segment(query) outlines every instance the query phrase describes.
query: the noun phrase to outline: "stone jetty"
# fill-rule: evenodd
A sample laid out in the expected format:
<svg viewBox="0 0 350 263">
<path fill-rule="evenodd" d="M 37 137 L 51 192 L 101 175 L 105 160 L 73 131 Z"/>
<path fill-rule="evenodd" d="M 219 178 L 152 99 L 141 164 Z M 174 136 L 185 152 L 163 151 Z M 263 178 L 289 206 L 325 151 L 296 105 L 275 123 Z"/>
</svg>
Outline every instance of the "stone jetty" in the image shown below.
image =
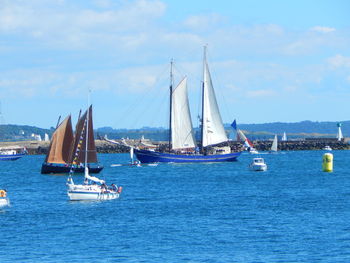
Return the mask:
<svg viewBox="0 0 350 263">
<path fill-rule="evenodd" d="M 323 149 L 326 145 L 330 146 L 334 150 L 346 150 L 350 149 L 350 145 L 347 140 L 340 141 L 340 142 L 334 139 L 324 140 L 326 139 L 310 139 L 308 140 L 297 140 L 289 141 L 281 142 L 283 141 L 278 142 L 278 149 L 284 151 L 312 150 L 319 150 Z M 30 155 L 46 154 L 48 150 L 50 142 L 44 141 L 17 141 L 15 142 L 0 142 L 0 148 L 5 147 L 12 147 L 17 146 L 22 147 L 26 147 Z M 129 152 L 129 147 L 122 145 L 118 145 L 102 140 L 97 140 L 95 141 L 98 154 L 99 153 L 125 153 Z M 269 151 L 272 145 L 272 141 L 254 141 L 253 143 L 255 148 L 259 151 Z M 243 142 L 231 141 L 230 140 L 229 144 L 232 150 L 237 151 L 242 150 Z M 161 149 L 165 149 L 167 145 L 167 142 L 160 142 L 156 143 Z M 129 145 L 134 145 L 138 144 L 139 140 L 129 141 Z"/>
</svg>

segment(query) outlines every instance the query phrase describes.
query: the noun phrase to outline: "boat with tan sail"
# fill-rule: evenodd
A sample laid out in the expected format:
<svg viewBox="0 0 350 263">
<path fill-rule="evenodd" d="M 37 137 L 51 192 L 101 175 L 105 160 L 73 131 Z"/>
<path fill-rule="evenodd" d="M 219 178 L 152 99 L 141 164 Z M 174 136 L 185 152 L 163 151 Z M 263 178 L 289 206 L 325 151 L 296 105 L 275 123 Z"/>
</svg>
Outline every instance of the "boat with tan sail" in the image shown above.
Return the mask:
<svg viewBox="0 0 350 263">
<path fill-rule="evenodd" d="M 67 116 L 57 127 L 53 134 L 47 155 L 42 167 L 41 172 L 42 174 L 57 173 L 69 173 L 72 167 L 75 173 L 84 173 L 85 167 L 85 159 L 85 145 L 87 142 L 87 149 L 88 153 L 86 162 L 90 173 L 98 173 L 104 168 L 98 162 L 94 136 L 93 132 L 89 133 L 88 138 L 85 138 L 86 134 L 80 135 L 85 122 L 88 120 L 89 129 L 93 131 L 92 110 L 92 106 L 90 106 L 89 110 L 84 113 L 79 119 L 76 126 L 75 134 L 73 134 L 71 115 Z M 78 147 L 81 142 L 84 144 L 81 151 L 77 152 Z"/>
</svg>

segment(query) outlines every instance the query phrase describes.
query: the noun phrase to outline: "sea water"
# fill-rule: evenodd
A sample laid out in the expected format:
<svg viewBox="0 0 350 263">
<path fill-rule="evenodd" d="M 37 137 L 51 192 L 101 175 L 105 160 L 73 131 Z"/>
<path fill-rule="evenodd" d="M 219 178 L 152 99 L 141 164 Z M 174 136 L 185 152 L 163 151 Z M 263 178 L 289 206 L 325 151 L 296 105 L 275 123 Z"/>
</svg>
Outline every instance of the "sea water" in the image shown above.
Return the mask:
<svg viewBox="0 0 350 263">
<path fill-rule="evenodd" d="M 0 211 L 0 262 L 350 262 L 350 176 L 349 169 L 350 151 L 334 151 L 334 171 L 330 173 L 322 172 L 322 151 L 300 151 L 275 154 L 261 154 L 269 166 L 266 172 L 249 171 L 248 166 L 254 155 L 242 154 L 237 162 L 229 163 L 194 164 L 160 164 L 156 167 L 131 167 L 125 166 L 111 167 L 112 164 L 128 163 L 128 154 L 99 154 L 100 161 L 105 167 L 99 177 L 124 188 L 120 199 L 100 202 L 71 202 L 67 200 L 66 185 L 67 175 L 43 175 L 39 172 L 45 156 L 27 156 L 17 161 L 0 163 L 0 188 L 6 188 L 11 202 L 11 207 Z M 82 183 L 82 175 L 73 177 L 76 183 Z"/>
</svg>

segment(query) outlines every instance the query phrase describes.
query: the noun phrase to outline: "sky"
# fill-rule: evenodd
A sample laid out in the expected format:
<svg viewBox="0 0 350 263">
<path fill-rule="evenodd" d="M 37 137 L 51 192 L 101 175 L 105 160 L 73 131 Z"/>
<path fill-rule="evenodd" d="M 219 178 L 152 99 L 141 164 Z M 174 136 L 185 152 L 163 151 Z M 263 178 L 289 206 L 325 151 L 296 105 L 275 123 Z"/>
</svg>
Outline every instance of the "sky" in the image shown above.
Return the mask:
<svg viewBox="0 0 350 263">
<path fill-rule="evenodd" d="M 188 77 L 189 97 L 194 126 L 198 125 L 198 115 L 200 111 L 200 89 L 202 76 L 203 46 L 207 46 L 207 57 L 217 98 L 223 121 L 230 124 L 235 118 L 240 123 L 296 122 L 305 120 L 320 121 L 336 121 L 349 120 L 350 76 L 350 0 L 297 0 L 289 1 L 267 0 L 239 0 L 203 1 L 163 0 L 0 0 L 0 95 L 2 123 L 26 125 L 48 128 L 55 126 L 59 115 L 63 118 L 70 113 L 75 122 L 80 109 L 86 110 L 90 91 L 90 100 L 93 105 L 94 127 L 132 128 L 167 127 L 170 59 L 174 59 L 174 77 L 175 85 L 184 75 Z"/>
</svg>

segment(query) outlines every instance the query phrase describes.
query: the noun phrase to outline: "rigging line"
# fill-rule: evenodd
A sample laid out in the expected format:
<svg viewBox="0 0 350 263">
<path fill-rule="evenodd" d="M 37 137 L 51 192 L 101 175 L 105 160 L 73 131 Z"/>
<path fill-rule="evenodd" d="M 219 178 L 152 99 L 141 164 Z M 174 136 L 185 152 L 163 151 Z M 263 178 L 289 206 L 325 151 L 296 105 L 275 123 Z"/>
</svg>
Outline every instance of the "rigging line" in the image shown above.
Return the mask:
<svg viewBox="0 0 350 263">
<path fill-rule="evenodd" d="M 149 94 L 151 98 L 144 99 L 144 103 L 142 103 L 142 109 L 143 109 L 141 113 L 137 115 L 137 118 L 134 118 L 133 126 L 136 129 L 141 120 L 146 119 L 147 119 L 151 116 L 155 116 L 159 115 L 159 111 L 165 111 L 166 108 L 161 106 L 165 103 L 168 103 L 168 96 L 169 98 L 167 86 L 168 84 L 169 83 L 165 83 L 161 85 L 160 84 L 161 88 L 159 92 L 153 96 L 151 95 L 153 94 Z M 152 118 L 153 122 L 157 120 L 157 118 Z M 149 113 L 153 111 L 152 115 Z M 154 110 L 156 109 L 157 111 Z"/>
<path fill-rule="evenodd" d="M 161 76 L 165 74 L 164 73 L 167 69 L 168 71 L 169 66 L 167 64 L 167 66 L 162 68 L 161 73 L 157 74 L 158 77 L 155 79 L 155 83 L 153 85 L 147 86 L 145 92 L 141 95 L 143 96 L 137 96 L 137 100 L 133 103 L 130 103 L 129 106 L 124 108 L 124 112 L 123 110 L 116 119 L 116 121 L 119 120 L 124 120 L 129 121 L 133 118 L 129 118 L 136 109 L 135 105 L 142 105 L 144 101 L 145 101 L 147 96 L 146 96 L 143 94 L 151 93 L 158 85 L 161 79 L 160 75 Z"/>
</svg>

